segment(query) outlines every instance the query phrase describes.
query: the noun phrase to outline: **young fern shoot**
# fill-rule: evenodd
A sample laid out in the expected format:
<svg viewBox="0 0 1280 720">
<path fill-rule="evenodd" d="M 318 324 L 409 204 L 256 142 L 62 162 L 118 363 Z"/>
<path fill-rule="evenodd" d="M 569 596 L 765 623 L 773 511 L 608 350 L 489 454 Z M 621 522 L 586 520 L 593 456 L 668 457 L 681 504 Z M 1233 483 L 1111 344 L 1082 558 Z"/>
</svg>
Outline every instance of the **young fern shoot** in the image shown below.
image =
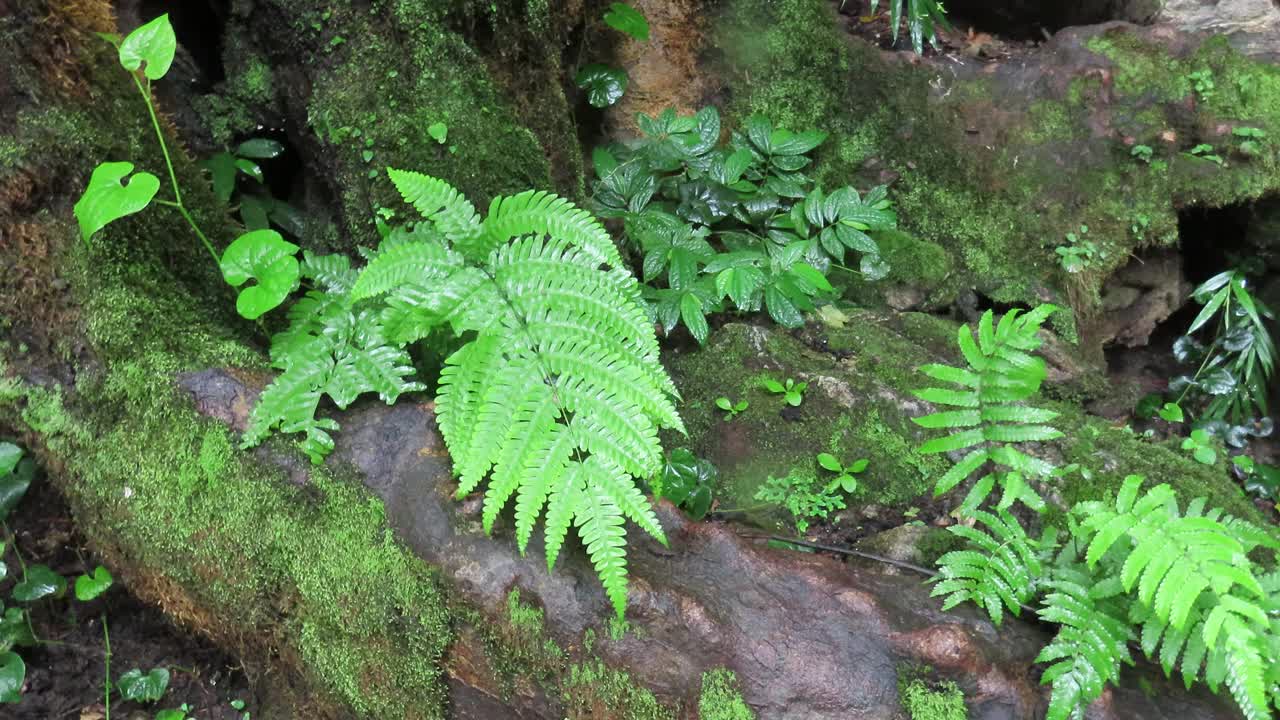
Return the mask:
<svg viewBox="0 0 1280 720">
<path fill-rule="evenodd" d="M 959 328 L 958 345 L 969 367 L 962 368 L 939 364 L 924 365 L 920 370 L 933 379 L 955 384 L 960 389 L 930 388 L 916 391 L 916 396 L 931 403 L 955 408 L 912 419 L 923 428 L 951 430 L 950 434 L 930 440 L 921 447 L 922 453 L 943 453 L 974 448 L 936 482 L 935 496 L 948 492 L 977 471 L 994 466 L 976 482 L 958 508 L 963 515 L 972 515 L 998 484 L 1002 490 L 997 508 L 1004 511 L 1019 501 L 1039 512 L 1045 503 L 1027 481 L 1050 476 L 1054 466 L 1017 450 L 1016 443 L 1053 440 L 1063 435 L 1048 424 L 1058 413 L 1022 404 L 1036 394 L 1047 373 L 1043 359 L 1031 355 L 1042 343 L 1037 333 L 1043 323 L 1057 308 L 1046 303 L 1025 314 L 1013 309 L 996 326 L 990 309 L 980 319 L 976 342 L 969 324 Z"/>
</svg>

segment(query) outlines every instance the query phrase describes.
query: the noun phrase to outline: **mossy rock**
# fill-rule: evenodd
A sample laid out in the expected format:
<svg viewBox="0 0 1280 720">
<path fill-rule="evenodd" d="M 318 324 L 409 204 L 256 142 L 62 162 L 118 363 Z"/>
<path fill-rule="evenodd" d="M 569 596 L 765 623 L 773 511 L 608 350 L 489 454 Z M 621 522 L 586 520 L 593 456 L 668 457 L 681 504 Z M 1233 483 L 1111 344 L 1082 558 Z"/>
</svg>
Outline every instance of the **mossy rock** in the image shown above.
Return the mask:
<svg viewBox="0 0 1280 720">
<path fill-rule="evenodd" d="M 906 62 L 904 54 L 881 52 L 852 37 L 830 3 L 819 0 L 729 0 L 716 19 L 711 72 L 725 76 L 731 118 L 759 112 L 792 129 L 819 128 L 832 134 L 819 151 L 813 174 L 828 187 L 852 183 L 864 188 L 890 179 L 903 227 L 919 242 L 935 245 L 954 261 L 954 269 L 939 282 L 937 252 L 899 259 L 896 276 L 926 289 L 930 305 L 947 304 L 970 288 L 998 302 L 1028 305 L 1050 300 L 1075 312 L 1059 315 L 1054 324 L 1070 341 L 1082 340 L 1085 354 L 1100 361 L 1102 339 L 1093 338 L 1090 322 L 1101 310 L 1100 290 L 1108 277 L 1144 248 L 1171 245 L 1178 241 L 1178 211 L 1189 206 L 1217 207 L 1250 202 L 1280 189 L 1280 157 L 1271 141 L 1280 131 L 1280 68 L 1237 53 L 1224 38 L 1203 38 L 1119 24 L 1069 29 L 1013 61 L 990 64 L 949 56 Z M 1104 254 L 1079 275 L 1063 272 L 1054 251 L 1082 226 Z M 1233 130 L 1256 127 L 1269 135 L 1251 155 Z M 1212 144 L 1223 165 L 1188 154 L 1200 144 Z M 1134 145 L 1152 146 L 1156 160 L 1149 164 L 1129 156 Z M 1213 88 L 1197 90 L 1191 74 L 1207 71 Z"/>
<path fill-rule="evenodd" d="M 936 384 L 916 369 L 930 362 L 964 363 L 954 345 L 956 324 L 929 315 L 851 311 L 843 328 L 808 329 L 794 333 L 754 325 L 728 324 L 714 333 L 706 348 L 669 355 L 669 367 L 685 401 L 682 412 L 690 433 L 687 441 L 673 435 L 665 438 L 668 448 L 686 441 L 696 453 L 712 460 L 720 469 L 718 493 L 724 508 L 755 506 L 752 497 L 766 479 L 795 473 L 829 478 L 816 462 L 817 453 L 830 452 L 847 464 L 860 457 L 871 460 L 849 505 L 904 508 L 927 500 L 938 477 L 951 465 L 944 456 L 920 454 L 918 447 L 932 435 L 911 421 L 931 411 L 929 405 L 914 397 L 913 390 Z M 1108 498 L 1126 474 L 1141 474 L 1152 483 L 1168 482 L 1187 500 L 1200 496 L 1240 517 L 1261 521 L 1256 509 L 1244 498 L 1222 459 L 1216 466 L 1201 465 L 1171 443 L 1156 443 L 1084 412 L 1074 403 L 1045 399 L 1037 404 L 1062 413 L 1053 423 L 1065 433 L 1065 439 L 1033 450 L 1058 465 L 1078 463 L 1092 472 L 1089 480 L 1075 473 L 1041 489 L 1062 509 L 1082 500 Z M 761 385 L 764 377 L 808 382 L 802 405 L 792 409 Z M 718 396 L 749 400 L 749 407 L 730 421 L 713 403 Z"/>
</svg>

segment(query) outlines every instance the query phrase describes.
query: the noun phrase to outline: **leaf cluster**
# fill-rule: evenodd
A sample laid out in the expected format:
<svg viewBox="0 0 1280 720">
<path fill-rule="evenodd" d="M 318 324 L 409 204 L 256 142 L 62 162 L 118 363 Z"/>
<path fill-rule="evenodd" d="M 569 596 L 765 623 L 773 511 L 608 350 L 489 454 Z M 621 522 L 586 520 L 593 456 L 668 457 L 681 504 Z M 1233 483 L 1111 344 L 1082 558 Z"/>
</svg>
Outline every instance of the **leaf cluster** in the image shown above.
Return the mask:
<svg viewBox="0 0 1280 720">
<path fill-rule="evenodd" d="M 1229 429 L 1225 434 L 1232 445 L 1242 446 L 1248 435 L 1269 431 L 1268 387 L 1275 370 L 1277 349 L 1265 323 L 1275 320 L 1273 312 L 1250 292 L 1245 275 L 1238 270 L 1229 270 L 1214 276 L 1196 288 L 1191 295 L 1203 307 L 1182 337 L 1174 345 L 1175 358 L 1180 362 L 1198 366 L 1193 374 L 1176 377 L 1170 383 L 1170 391 L 1178 394 L 1178 404 L 1195 406 L 1200 424 L 1222 422 L 1240 429 Z"/>
<path fill-rule="evenodd" d="M 949 30 L 951 26 L 946 16 L 946 12 L 940 0 L 888 0 L 890 11 L 890 24 L 893 29 L 893 40 L 897 43 L 906 9 L 905 20 L 912 47 L 917 54 L 922 54 L 925 40 L 935 47 L 938 45 L 937 32 L 938 27 Z M 875 13 L 881 0 L 871 0 L 871 12 Z"/>
<path fill-rule="evenodd" d="M 948 529 L 969 541 L 969 548 L 943 555 L 933 595 L 946 595 L 946 608 L 968 600 L 985 609 L 998 626 L 1006 609 L 1016 615 L 1036 600 L 1040 619 L 1060 625 L 1056 638 L 1039 654 L 1038 661 L 1051 664 L 1041 681 L 1054 686 L 1047 720 L 1082 719 L 1084 708 L 1119 678 L 1122 664 L 1132 664 L 1131 643 L 1169 674 L 1178 669 L 1188 688 L 1202 678 L 1215 693 L 1224 685 L 1249 720 L 1267 719 L 1280 704 L 1277 668 L 1280 661 L 1280 624 L 1273 611 L 1280 606 L 1280 575 L 1266 575 L 1248 556 L 1255 548 L 1280 549 L 1273 534 L 1215 510 L 1206 510 L 1203 498 L 1180 510 L 1174 490 L 1162 484 L 1142 492 L 1144 477 L 1128 476 L 1113 502 L 1084 501 L 1070 510 L 1067 540 L 1060 543 L 1056 531 L 1032 540 L 1012 515 L 978 512 L 976 527 L 956 526 Z"/>
<path fill-rule="evenodd" d="M 744 312 L 766 310 L 776 322 L 790 328 L 803 324 L 802 314 L 835 295 L 827 276 L 832 267 L 842 266 L 851 250 L 860 256 L 859 272 L 870 279 L 882 279 L 889 271 L 870 232 L 896 227 L 896 218 L 883 185 L 863 194 L 848 186 L 825 193 L 804 172 L 811 162 L 809 155 L 827 136 L 817 131 L 794 132 L 773 126 L 765 117 L 752 116 L 721 145 L 721 117 L 714 108 L 705 108 L 694 116 L 678 116 L 671 108 L 654 117 L 641 114 L 637 119 L 642 136 L 633 142 L 597 148 L 593 155 L 596 174 L 593 201 L 600 216 L 623 219 L 627 244 L 643 258 L 642 273 L 651 314 L 669 333 L 682 323 L 701 344 L 708 335 L 707 315 L 732 308 Z"/>
<path fill-rule="evenodd" d="M 754 496 L 760 502 L 778 505 L 786 509 L 792 517 L 797 534 L 803 535 L 808 529 L 812 521 L 827 518 L 832 511 L 844 509 L 846 505 L 839 493 L 839 488 L 833 484 L 821 484 L 814 476 L 798 472 L 793 472 L 781 478 L 770 476 L 757 490 Z"/>
</svg>

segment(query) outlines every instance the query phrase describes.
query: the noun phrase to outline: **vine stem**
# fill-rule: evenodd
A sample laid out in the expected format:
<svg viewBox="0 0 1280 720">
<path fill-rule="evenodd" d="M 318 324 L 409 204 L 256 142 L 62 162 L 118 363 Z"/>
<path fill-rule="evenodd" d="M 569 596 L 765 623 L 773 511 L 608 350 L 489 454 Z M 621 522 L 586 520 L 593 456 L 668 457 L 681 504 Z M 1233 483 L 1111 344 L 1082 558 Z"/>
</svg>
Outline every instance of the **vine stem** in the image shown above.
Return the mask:
<svg viewBox="0 0 1280 720">
<path fill-rule="evenodd" d="M 221 266 L 221 259 L 209 240 L 196 223 L 183 203 L 180 188 L 171 158 L 159 124 L 157 115 L 151 97 L 151 84 L 149 78 L 145 86 L 135 72 L 130 74 L 145 103 L 164 158 L 176 201 L 157 200 L 156 203 L 176 208 L 204 245 L 213 259 L 216 266 Z"/>
<path fill-rule="evenodd" d="M 105 612 L 101 617 L 103 629 L 105 649 L 104 662 L 105 660 L 104 699 L 105 715 L 104 720 L 110 720 L 111 678 L 110 668 L 111 652 L 107 618 Z"/>
</svg>

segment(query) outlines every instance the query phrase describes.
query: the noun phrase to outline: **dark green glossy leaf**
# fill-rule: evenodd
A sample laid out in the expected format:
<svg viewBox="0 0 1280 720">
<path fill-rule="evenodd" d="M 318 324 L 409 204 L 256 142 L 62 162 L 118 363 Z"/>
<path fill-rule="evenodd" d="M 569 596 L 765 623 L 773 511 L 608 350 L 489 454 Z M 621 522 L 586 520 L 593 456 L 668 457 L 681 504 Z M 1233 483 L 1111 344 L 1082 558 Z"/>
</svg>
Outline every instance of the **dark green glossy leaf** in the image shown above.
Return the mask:
<svg viewBox="0 0 1280 720">
<path fill-rule="evenodd" d="M 284 152 L 284 146 L 277 141 L 265 138 L 253 138 L 240 143 L 236 150 L 236 154 L 243 158 L 264 159 L 274 159 Z"/>
<path fill-rule="evenodd" d="M 705 344 L 709 330 L 700 299 L 693 293 L 686 293 L 681 300 L 680 306 L 681 318 L 690 332 L 699 344 Z"/>
<path fill-rule="evenodd" d="M 115 685 L 123 699 L 145 703 L 159 701 L 168 687 L 170 679 L 170 672 L 164 668 L 155 668 L 145 674 L 139 669 L 133 669 L 121 676 Z"/>
<path fill-rule="evenodd" d="M 26 667 L 21 657 L 11 651 L 0 654 L 0 703 L 11 704 L 21 702 L 21 691 L 25 681 Z"/>
<path fill-rule="evenodd" d="M 207 158 L 202 164 L 210 173 L 215 194 L 223 203 L 229 203 L 235 188 L 235 184 L 237 173 L 235 158 L 231 153 L 221 152 Z"/>
<path fill-rule="evenodd" d="M 56 573 L 47 566 L 42 564 L 28 567 L 25 573 L 24 580 L 15 585 L 11 594 L 13 599 L 19 602 L 28 603 L 34 602 L 49 596 L 60 596 L 65 592 L 67 585 L 66 579 Z"/>
<path fill-rule="evenodd" d="M 628 83 L 628 79 L 625 71 L 600 64 L 592 64 L 583 68 L 576 76 L 575 83 L 578 87 L 587 91 L 588 102 L 594 107 L 603 108 L 614 105 L 625 93 Z"/>
</svg>

